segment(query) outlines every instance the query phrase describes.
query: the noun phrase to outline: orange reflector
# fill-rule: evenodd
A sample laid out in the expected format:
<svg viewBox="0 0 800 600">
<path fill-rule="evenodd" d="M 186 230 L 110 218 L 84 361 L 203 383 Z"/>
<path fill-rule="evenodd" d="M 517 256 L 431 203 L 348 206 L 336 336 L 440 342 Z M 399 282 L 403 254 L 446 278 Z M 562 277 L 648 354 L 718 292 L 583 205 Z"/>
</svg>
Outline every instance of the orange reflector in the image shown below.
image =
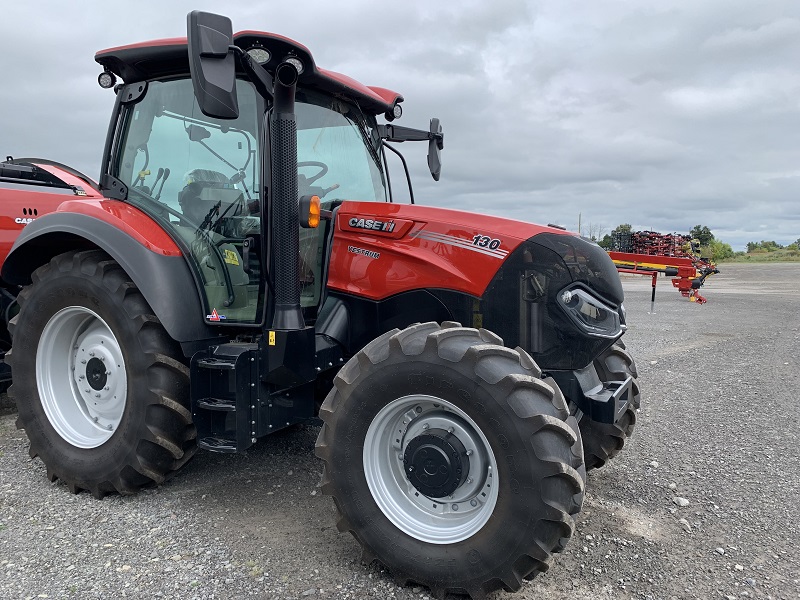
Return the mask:
<svg viewBox="0 0 800 600">
<path fill-rule="evenodd" d="M 298 203 L 299 213 L 298 215 L 301 228 L 318 228 L 321 217 L 321 201 L 319 196 L 313 195 L 305 195 L 300 197 Z"/>
<path fill-rule="evenodd" d="M 313 195 L 310 202 L 308 213 L 308 226 L 311 228 L 317 228 L 320 222 L 321 206 L 321 201 L 319 196 Z"/>
</svg>

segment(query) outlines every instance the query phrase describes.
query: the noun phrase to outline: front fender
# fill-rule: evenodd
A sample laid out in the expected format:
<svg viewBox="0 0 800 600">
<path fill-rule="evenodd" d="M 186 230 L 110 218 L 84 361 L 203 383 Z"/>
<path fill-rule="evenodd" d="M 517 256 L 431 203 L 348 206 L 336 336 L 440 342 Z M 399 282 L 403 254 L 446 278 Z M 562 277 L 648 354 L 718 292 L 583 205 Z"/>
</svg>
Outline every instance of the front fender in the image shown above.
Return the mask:
<svg viewBox="0 0 800 600">
<path fill-rule="evenodd" d="M 101 211 L 106 214 L 91 214 L 64 211 L 62 206 L 58 211 L 40 217 L 25 227 L 13 246 L 0 271 L 3 281 L 17 285 L 30 285 L 33 271 L 57 255 L 73 249 L 97 247 L 108 253 L 126 272 L 139 289 L 170 336 L 182 344 L 220 337 L 219 333 L 205 323 L 202 301 L 190 268 L 178 247 L 156 222 L 140 211 L 125 204 L 125 210 L 114 214 L 100 206 L 95 206 L 93 212 Z"/>
</svg>

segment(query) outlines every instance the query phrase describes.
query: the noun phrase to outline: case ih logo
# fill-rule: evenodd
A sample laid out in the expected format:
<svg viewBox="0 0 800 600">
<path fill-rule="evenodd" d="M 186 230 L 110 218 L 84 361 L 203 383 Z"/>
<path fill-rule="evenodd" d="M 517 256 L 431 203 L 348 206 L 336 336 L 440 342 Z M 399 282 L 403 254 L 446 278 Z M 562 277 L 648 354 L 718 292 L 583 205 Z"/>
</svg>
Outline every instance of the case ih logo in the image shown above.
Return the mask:
<svg viewBox="0 0 800 600">
<path fill-rule="evenodd" d="M 392 232 L 395 227 L 395 221 L 383 221 L 375 219 L 366 219 L 357 217 L 353 217 L 348 221 L 348 225 L 353 228 L 387 232 Z"/>
</svg>

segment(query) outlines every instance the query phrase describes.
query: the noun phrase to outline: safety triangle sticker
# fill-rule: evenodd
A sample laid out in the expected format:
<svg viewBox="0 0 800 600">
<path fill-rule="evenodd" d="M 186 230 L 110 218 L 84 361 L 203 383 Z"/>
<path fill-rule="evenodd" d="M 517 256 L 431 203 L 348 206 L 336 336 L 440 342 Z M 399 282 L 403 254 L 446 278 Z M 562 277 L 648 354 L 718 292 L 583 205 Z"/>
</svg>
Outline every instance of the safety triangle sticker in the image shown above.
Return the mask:
<svg viewBox="0 0 800 600">
<path fill-rule="evenodd" d="M 222 315 L 219 315 L 215 307 L 213 310 L 212 308 L 212 313 L 206 317 L 208 320 L 213 321 L 218 321 L 226 319 L 226 316 Z"/>
</svg>

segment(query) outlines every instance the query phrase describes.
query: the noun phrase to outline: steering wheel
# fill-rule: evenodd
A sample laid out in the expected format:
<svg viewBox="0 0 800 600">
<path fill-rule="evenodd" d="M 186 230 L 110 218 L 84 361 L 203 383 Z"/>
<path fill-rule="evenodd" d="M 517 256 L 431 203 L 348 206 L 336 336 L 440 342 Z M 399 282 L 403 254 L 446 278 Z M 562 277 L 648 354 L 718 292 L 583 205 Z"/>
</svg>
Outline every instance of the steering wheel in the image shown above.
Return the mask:
<svg viewBox="0 0 800 600">
<path fill-rule="evenodd" d="M 329 168 L 325 163 L 317 161 L 302 161 L 298 163 L 298 168 L 311 167 L 315 167 L 320 169 L 318 173 L 310 177 L 306 177 L 306 185 L 310 185 L 322 177 L 328 172 Z"/>
</svg>

